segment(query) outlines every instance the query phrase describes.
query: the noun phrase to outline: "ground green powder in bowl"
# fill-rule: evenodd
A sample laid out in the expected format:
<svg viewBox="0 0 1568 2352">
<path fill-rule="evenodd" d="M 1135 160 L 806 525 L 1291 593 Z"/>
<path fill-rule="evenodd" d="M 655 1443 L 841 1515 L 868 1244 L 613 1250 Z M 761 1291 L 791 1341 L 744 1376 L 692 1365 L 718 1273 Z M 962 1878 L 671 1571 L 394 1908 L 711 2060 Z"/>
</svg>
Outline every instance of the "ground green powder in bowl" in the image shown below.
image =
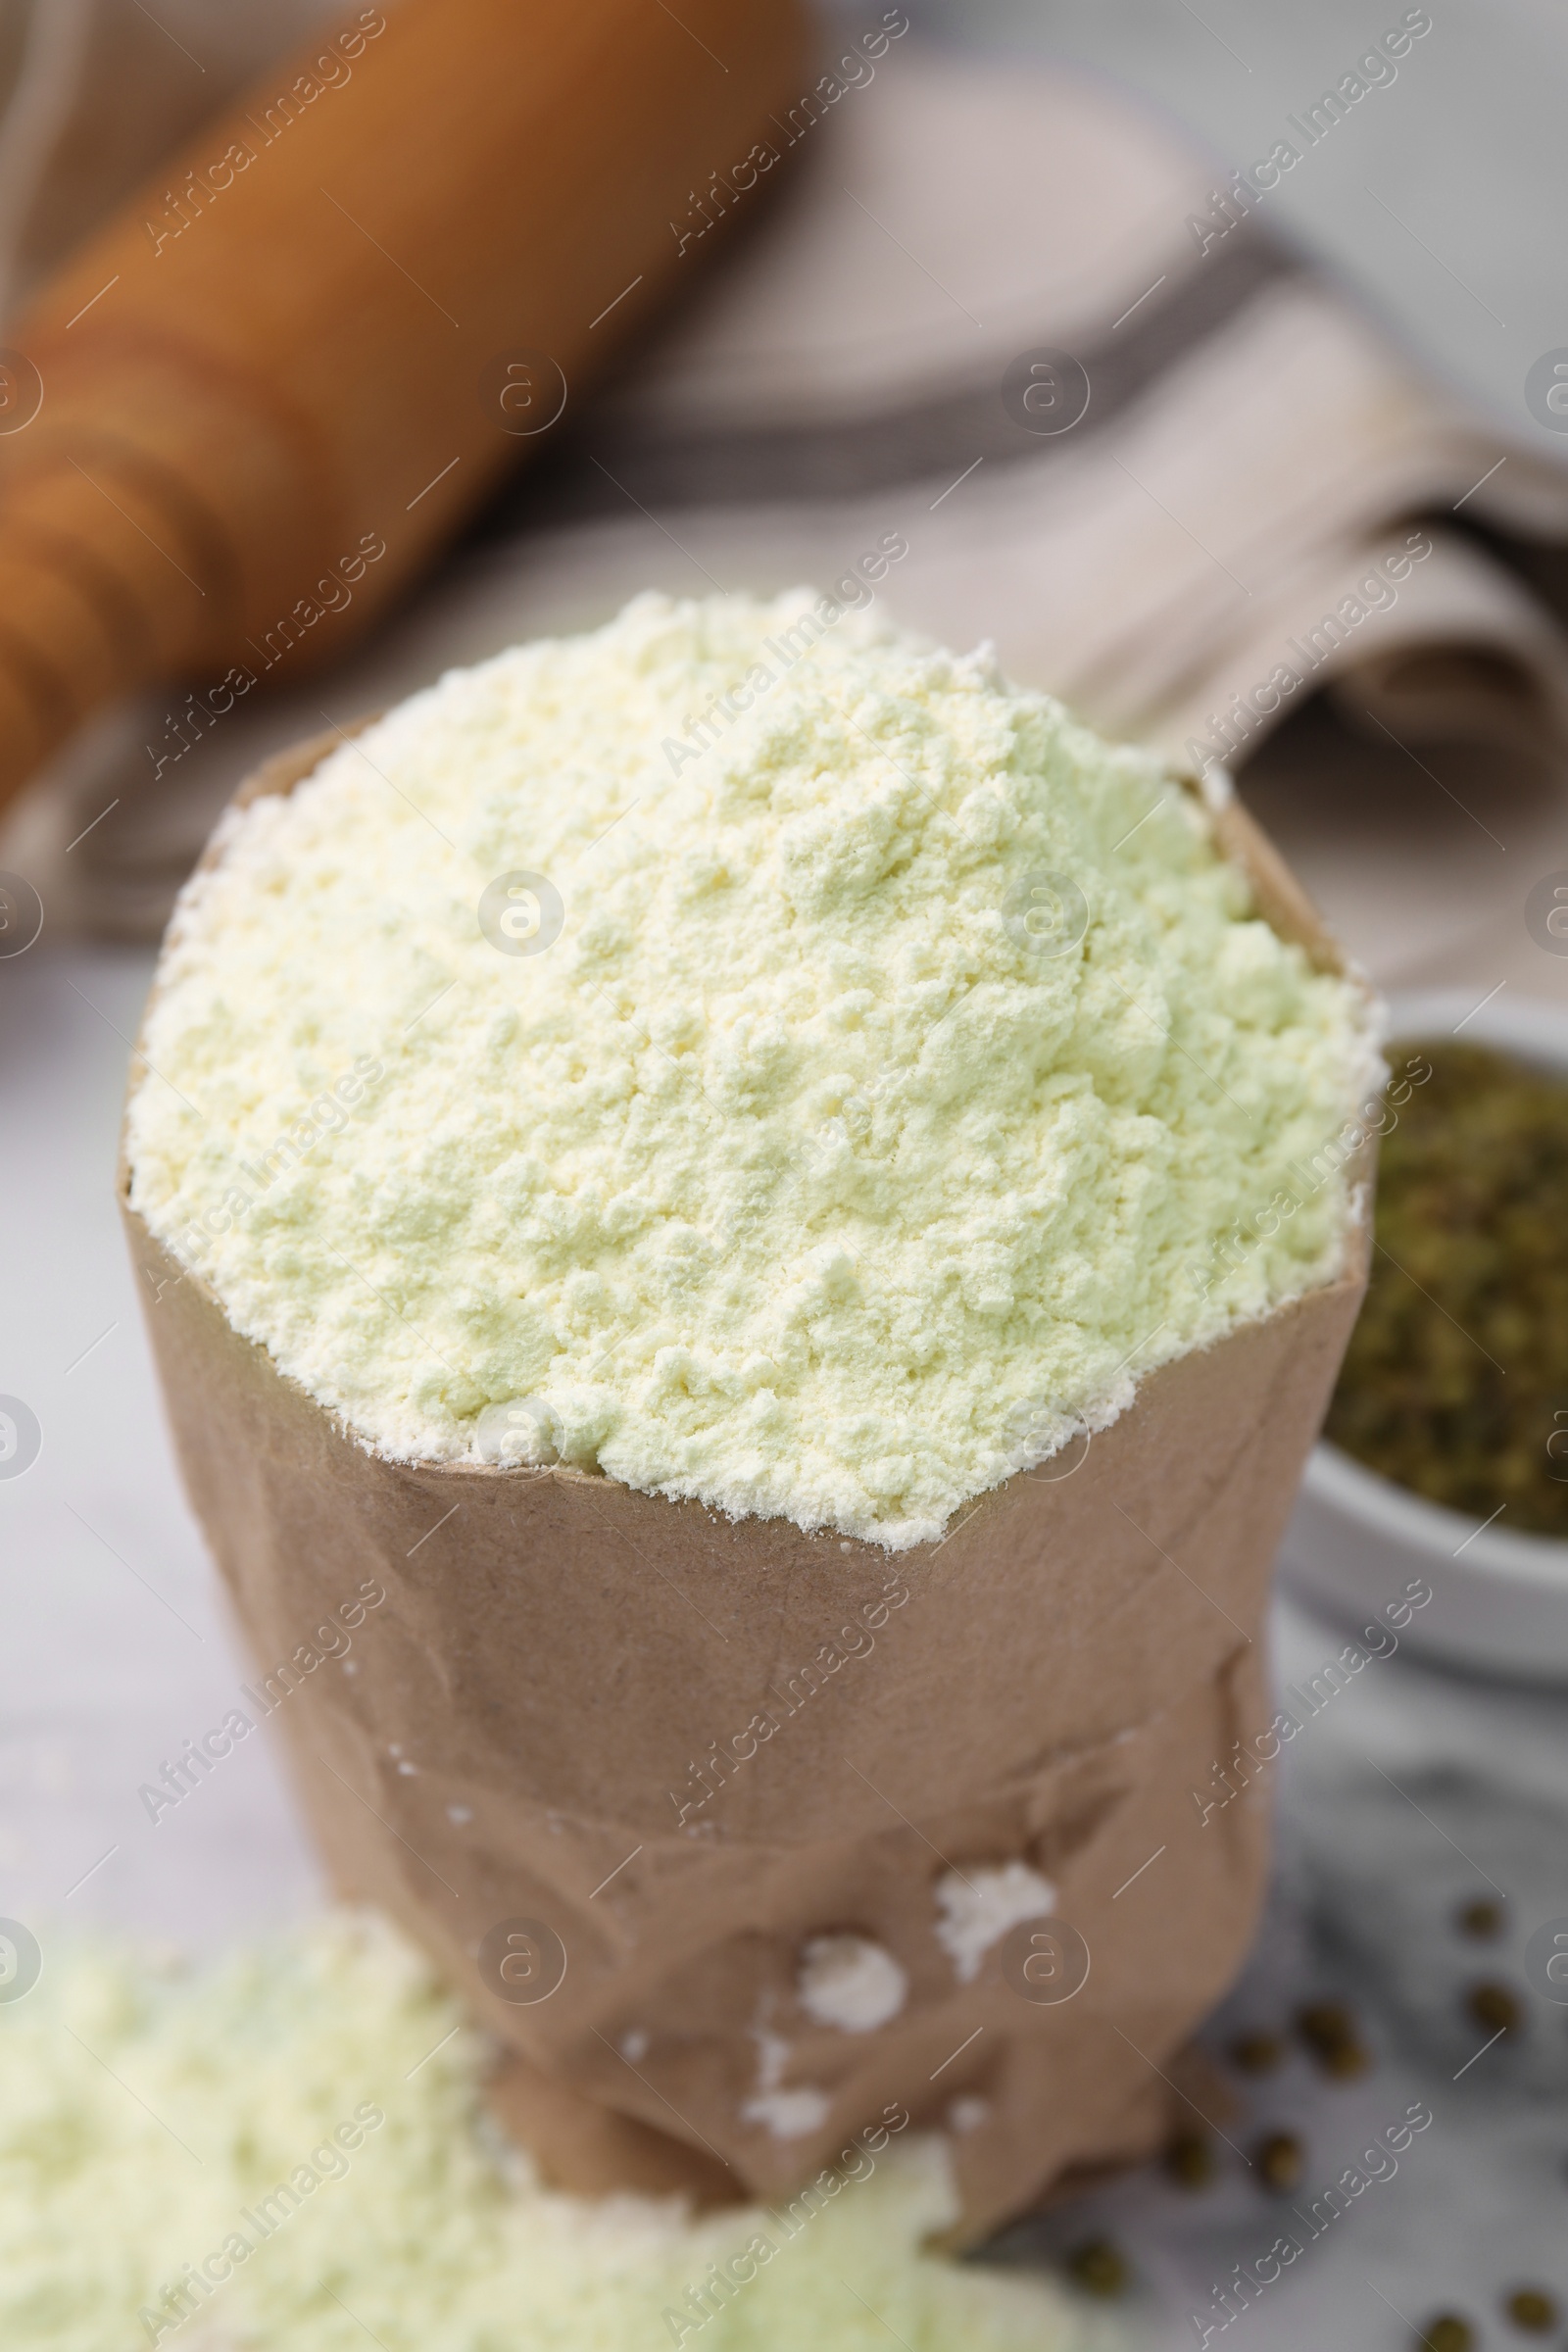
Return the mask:
<svg viewBox="0 0 1568 2352">
<path fill-rule="evenodd" d="M 1447 1042 L 1422 1051 L 1431 1076 L 1411 1089 L 1383 1141 L 1371 1279 L 1327 1421 L 1326 1436 L 1368 1466 L 1435 1502 L 1520 1533 L 1568 1536 L 1568 1086 L 1490 1048 Z"/>
<path fill-rule="evenodd" d="M 400 1461 L 566 1461 L 646 1491 L 904 1547 L 938 1536 L 959 1504 L 1125 1410 L 1139 1376 L 1336 1275 L 1350 1205 L 1334 1151 L 1378 1075 L 1361 990 L 1276 934 L 1214 843 L 1212 811 L 1144 753 L 1105 744 L 1048 697 L 1009 686 L 984 653 L 956 658 L 802 591 L 773 603 L 641 597 L 595 634 L 526 645 L 444 679 L 328 756 L 303 784 L 230 814 L 171 925 L 127 1124 L 132 1207 L 214 1290 L 231 1321 L 374 1450 Z"/>
</svg>

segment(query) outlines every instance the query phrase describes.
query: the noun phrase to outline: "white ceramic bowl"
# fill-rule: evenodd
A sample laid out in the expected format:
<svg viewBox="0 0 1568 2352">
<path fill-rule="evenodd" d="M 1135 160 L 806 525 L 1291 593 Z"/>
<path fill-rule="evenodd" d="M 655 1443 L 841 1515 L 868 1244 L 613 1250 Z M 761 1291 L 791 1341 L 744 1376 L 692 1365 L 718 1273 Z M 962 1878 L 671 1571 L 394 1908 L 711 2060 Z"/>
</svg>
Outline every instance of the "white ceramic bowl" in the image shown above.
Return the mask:
<svg viewBox="0 0 1568 2352">
<path fill-rule="evenodd" d="M 1471 1669 L 1548 1681 L 1568 1681 L 1568 1542 L 1488 1526 L 1417 1496 L 1323 1441 L 1313 1450 L 1280 1553 L 1281 1576 L 1300 1595 L 1358 1627 L 1416 1577 L 1430 1585 L 1434 1599 L 1411 1617 L 1401 1637 L 1410 1646 Z M 1396 994 L 1391 1001 L 1391 1062 L 1398 1046 L 1445 1042 L 1457 1032 L 1465 1041 L 1494 1046 L 1568 1081 L 1568 1010 L 1501 993 L 1478 1008 L 1475 991 L 1446 989 Z"/>
</svg>

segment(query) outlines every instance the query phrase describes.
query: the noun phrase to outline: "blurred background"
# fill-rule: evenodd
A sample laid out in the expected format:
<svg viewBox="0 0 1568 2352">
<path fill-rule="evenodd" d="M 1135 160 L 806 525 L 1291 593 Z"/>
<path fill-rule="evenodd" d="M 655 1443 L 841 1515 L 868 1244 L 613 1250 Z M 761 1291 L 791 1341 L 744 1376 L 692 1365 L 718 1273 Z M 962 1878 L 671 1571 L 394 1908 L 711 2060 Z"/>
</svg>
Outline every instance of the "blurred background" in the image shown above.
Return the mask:
<svg viewBox="0 0 1568 2352">
<path fill-rule="evenodd" d="M 1361 965 L 1402 1005 L 1397 1042 L 1495 1044 L 1548 1074 L 1568 1062 L 1568 941 L 1551 918 L 1568 872 L 1568 318 L 1558 247 L 1568 189 L 1568 30 L 1544 0 L 1290 7 L 1226 0 L 909 0 L 907 12 L 843 3 L 821 22 L 829 61 L 885 27 L 873 70 L 847 72 L 775 187 L 519 454 L 530 462 L 474 500 L 368 636 L 322 652 L 216 714 L 209 676 L 170 678 L 111 701 L 0 815 L 0 868 L 37 896 L 42 933 L 0 957 L 0 1393 L 25 1400 L 45 1436 L 27 1476 L 0 1478 L 0 1874 L 6 1913 L 66 1913 L 213 1951 L 321 1897 L 273 1757 L 254 1741 L 202 1798 L 153 1830 L 134 1795 L 153 1763 L 221 1712 L 243 1671 L 171 1461 L 111 1192 L 125 1064 L 169 905 L 229 792 L 270 751 L 372 710 L 528 632 L 591 624 L 635 591 L 827 580 L 897 540 L 877 602 L 892 618 L 962 646 L 993 638 L 1009 672 L 1203 772 L 1227 767 Z M 1568 1547 L 1454 1508 L 1392 1521 L 1329 1461 L 1293 1531 L 1277 1629 L 1280 1683 L 1305 1689 L 1412 1580 L 1431 1589 L 1389 1655 L 1365 1644 L 1285 1756 L 1277 1895 L 1248 1977 L 1209 2038 L 1235 2103 L 1202 2187 L 1143 2174 L 1015 2233 L 1029 2260 L 1102 2238 L 1132 2267 L 1123 2315 L 1150 2344 L 1186 2342 L 1215 2281 L 1269 2242 L 1270 2209 L 1248 2151 L 1282 2135 L 1324 2181 L 1416 2099 L 1437 2119 L 1403 2166 L 1244 2320 L 1253 2345 L 1399 2345 L 1435 2308 L 1468 2314 L 1477 2341 L 1523 2341 L 1505 2298 L 1534 2282 L 1568 2304 L 1568 2019 L 1533 1951 L 1568 1905 Z M 338 13 L 292 0 L 6 0 L 0 7 L 0 287 L 10 315 L 205 118 Z M 1350 2005 L 1334 2031 L 1292 2025 L 1314 2002 Z"/>
</svg>

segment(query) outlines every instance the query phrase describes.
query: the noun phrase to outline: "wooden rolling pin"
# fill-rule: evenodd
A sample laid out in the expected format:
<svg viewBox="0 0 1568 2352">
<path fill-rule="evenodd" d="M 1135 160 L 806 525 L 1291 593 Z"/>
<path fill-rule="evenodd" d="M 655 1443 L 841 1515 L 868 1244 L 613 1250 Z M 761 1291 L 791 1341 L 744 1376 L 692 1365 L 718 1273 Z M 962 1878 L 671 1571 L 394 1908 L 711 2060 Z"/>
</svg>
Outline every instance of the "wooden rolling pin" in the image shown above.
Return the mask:
<svg viewBox="0 0 1568 2352">
<path fill-rule="evenodd" d="M 189 682 L 220 711 L 264 679 L 288 683 L 342 652 L 518 457 L 549 444 L 551 422 L 659 303 L 694 277 L 727 219 L 755 210 L 791 135 L 776 124 L 809 84 L 809 29 L 795 0 L 386 0 L 270 71 L 240 103 L 206 126 L 10 326 L 0 364 L 0 801 L 99 706 L 165 678 Z"/>
</svg>

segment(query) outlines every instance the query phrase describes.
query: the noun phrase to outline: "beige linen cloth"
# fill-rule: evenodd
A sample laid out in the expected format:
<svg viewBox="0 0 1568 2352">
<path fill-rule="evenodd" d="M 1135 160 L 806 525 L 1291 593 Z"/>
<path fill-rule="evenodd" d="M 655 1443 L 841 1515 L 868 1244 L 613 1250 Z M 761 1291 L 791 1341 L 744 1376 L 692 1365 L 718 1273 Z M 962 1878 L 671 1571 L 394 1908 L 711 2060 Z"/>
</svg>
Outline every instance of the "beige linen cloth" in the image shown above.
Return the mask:
<svg viewBox="0 0 1568 2352">
<path fill-rule="evenodd" d="M 779 128 L 791 168 L 736 201 L 752 215 L 710 270 L 694 245 L 691 298 L 611 387 L 568 403 L 534 463 L 392 624 L 330 670 L 279 681 L 214 718 L 173 690 L 110 715 L 36 784 L 0 835 L 0 861 L 33 877 L 57 926 L 150 937 L 233 785 L 270 750 L 384 705 L 524 635 L 593 623 L 646 586 L 689 595 L 834 580 L 889 540 L 906 547 L 875 585 L 879 611 L 963 649 L 990 638 L 1013 677 L 1054 691 L 1104 728 L 1239 769 L 1309 702 L 1317 713 L 1285 840 L 1334 912 L 1332 789 L 1312 819 L 1313 778 L 1355 768 L 1354 741 L 1322 725 L 1324 704 L 1408 776 L 1433 854 L 1408 869 L 1427 899 L 1404 928 L 1380 888 L 1374 940 L 1350 938 L 1381 978 L 1414 975 L 1439 953 L 1430 912 L 1448 891 L 1453 938 L 1512 906 L 1545 854 L 1540 808 L 1531 872 L 1476 797 L 1498 772 L 1549 774 L 1568 737 L 1568 473 L 1512 445 L 1410 370 L 1365 317 L 1267 233 L 1267 205 L 1219 234 L 1213 167 L 1112 89 L 1070 74 L 950 54 L 908 32 L 839 74 L 839 95 Z M 158 144 L 318 11 L 159 10 L 166 38 L 129 0 L 46 0 L 21 48 L 19 94 L 0 125 L 0 231 L 20 282 L 134 175 L 127 133 L 108 171 L 84 126 L 120 121 L 131 49 L 139 90 L 165 88 Z M 17 110 L 29 73 L 49 91 L 54 127 Z M 830 49 L 851 56 L 855 18 Z"/>
</svg>

